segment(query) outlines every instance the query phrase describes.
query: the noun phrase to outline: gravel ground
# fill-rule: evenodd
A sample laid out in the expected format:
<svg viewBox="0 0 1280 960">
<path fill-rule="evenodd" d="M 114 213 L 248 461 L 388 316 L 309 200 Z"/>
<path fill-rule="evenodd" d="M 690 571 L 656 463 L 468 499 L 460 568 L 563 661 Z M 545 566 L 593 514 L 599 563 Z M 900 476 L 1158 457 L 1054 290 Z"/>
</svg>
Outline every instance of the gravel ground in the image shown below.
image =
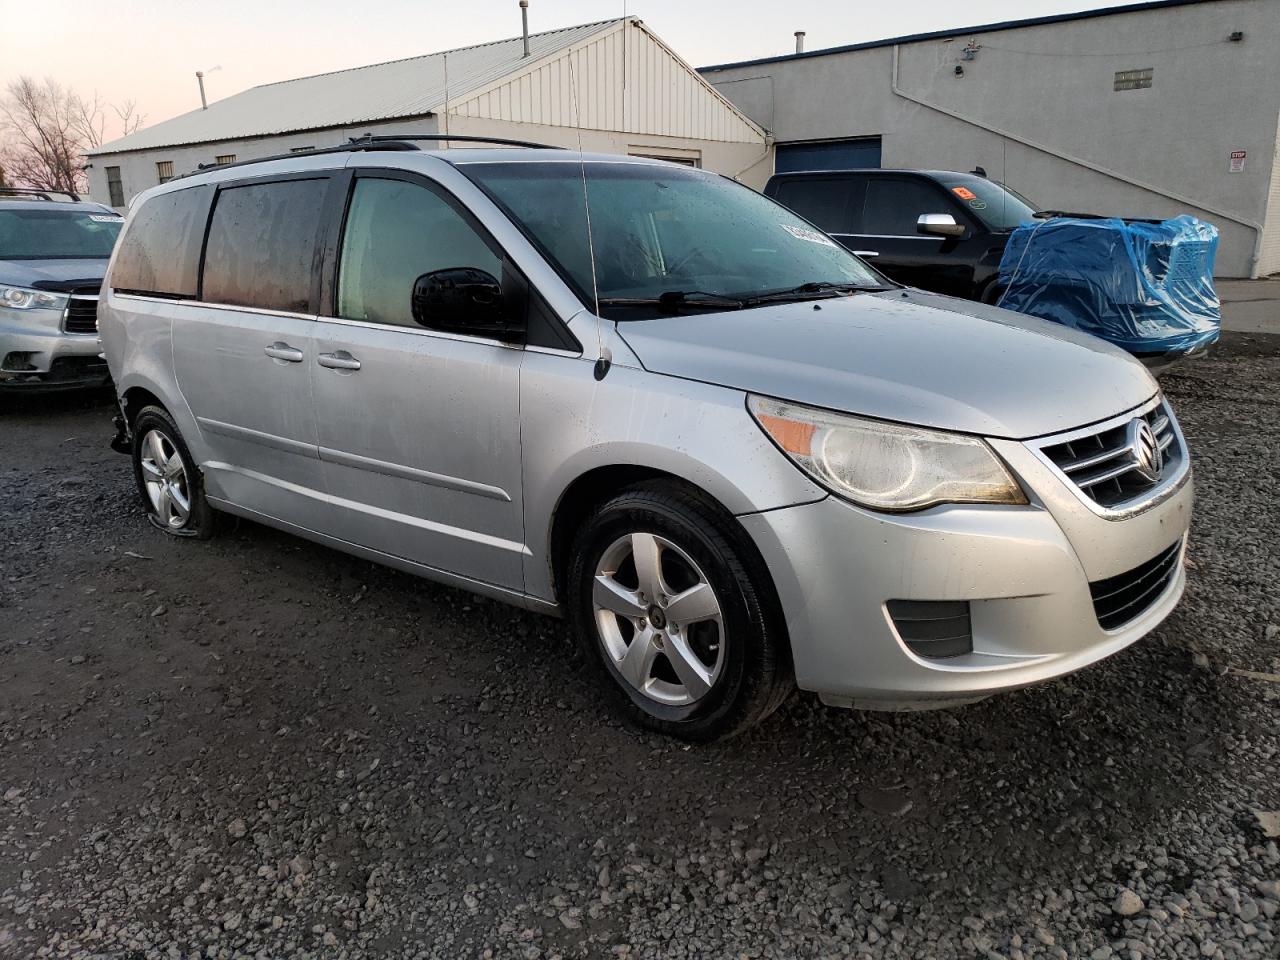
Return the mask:
<svg viewBox="0 0 1280 960">
<path fill-rule="evenodd" d="M 148 528 L 135 501 L 127 459 L 107 451 L 109 406 L 77 399 L 7 404 L 0 423 L 0 957 L 890 957 L 1219 958 L 1280 956 L 1280 635 L 1280 337 L 1234 335 L 1210 359 L 1164 381 L 1194 448 L 1199 496 L 1187 600 L 1157 633 L 1104 663 L 1061 681 L 943 713 L 890 715 L 837 712 L 799 695 L 757 731 L 724 745 L 694 749 L 616 725 L 573 661 L 562 624 L 430 584 L 246 523 L 208 544 L 165 539 Z"/>
</svg>

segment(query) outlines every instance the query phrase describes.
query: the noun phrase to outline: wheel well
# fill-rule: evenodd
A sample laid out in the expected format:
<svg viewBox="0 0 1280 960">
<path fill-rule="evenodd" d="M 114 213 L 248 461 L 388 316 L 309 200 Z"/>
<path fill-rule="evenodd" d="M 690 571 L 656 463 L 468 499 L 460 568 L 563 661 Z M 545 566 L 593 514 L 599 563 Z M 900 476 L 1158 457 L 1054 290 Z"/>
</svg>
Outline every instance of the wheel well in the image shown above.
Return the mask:
<svg viewBox="0 0 1280 960">
<path fill-rule="evenodd" d="M 553 583 L 557 600 L 563 603 L 567 593 L 566 585 L 573 536 L 594 509 L 627 487 L 647 481 L 661 481 L 693 494 L 724 515 L 726 520 L 735 523 L 732 513 L 701 487 L 681 477 L 650 467 L 635 465 L 612 465 L 594 469 L 577 478 L 562 494 L 553 518 L 550 543 Z M 776 594 L 766 566 L 748 535 L 741 530 L 742 545 L 754 554 L 753 559 L 769 580 L 769 592 Z"/>
<path fill-rule="evenodd" d="M 566 580 L 569 564 L 569 552 L 574 534 L 592 510 L 619 491 L 634 484 L 650 480 L 667 480 L 689 487 L 694 486 L 673 475 L 652 468 L 635 465 L 611 465 L 591 470 L 574 480 L 561 496 L 553 518 L 550 543 L 553 583 L 557 600 L 563 603 L 566 592 Z"/>
<path fill-rule="evenodd" d="M 138 413 L 144 408 L 153 405 L 165 409 L 164 404 L 153 394 L 144 388 L 138 387 L 133 387 L 126 390 L 122 398 L 123 413 L 131 430 Z"/>
</svg>

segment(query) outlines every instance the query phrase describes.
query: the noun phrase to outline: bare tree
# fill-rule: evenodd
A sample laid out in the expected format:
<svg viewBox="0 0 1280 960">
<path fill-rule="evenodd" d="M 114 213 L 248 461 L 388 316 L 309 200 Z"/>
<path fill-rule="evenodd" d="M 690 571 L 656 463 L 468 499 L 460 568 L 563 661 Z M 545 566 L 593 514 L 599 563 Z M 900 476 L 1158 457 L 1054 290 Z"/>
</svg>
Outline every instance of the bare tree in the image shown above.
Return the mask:
<svg viewBox="0 0 1280 960">
<path fill-rule="evenodd" d="M 87 99 L 49 78 L 41 83 L 23 75 L 8 85 L 5 97 L 0 104 L 0 164 L 8 181 L 43 189 L 85 192 L 87 185 L 84 169 L 84 154 L 104 141 L 106 114 L 103 103 L 97 93 Z M 132 100 L 112 107 L 125 135 L 136 131 L 144 121 Z"/>
</svg>

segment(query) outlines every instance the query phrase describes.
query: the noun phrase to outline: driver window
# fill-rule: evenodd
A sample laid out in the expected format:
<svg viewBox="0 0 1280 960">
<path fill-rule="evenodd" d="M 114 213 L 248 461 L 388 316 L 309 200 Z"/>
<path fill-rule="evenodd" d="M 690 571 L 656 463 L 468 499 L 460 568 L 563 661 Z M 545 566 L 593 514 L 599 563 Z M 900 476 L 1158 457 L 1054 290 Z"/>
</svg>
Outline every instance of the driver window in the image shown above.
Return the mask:
<svg viewBox="0 0 1280 960">
<path fill-rule="evenodd" d="M 412 315 L 411 300 L 415 280 L 423 274 L 442 269 L 467 267 L 482 270 L 500 280 L 502 276 L 502 260 L 459 212 L 435 192 L 420 185 L 399 180 L 362 178 L 356 180 L 347 216 L 340 255 L 338 281 L 338 317 L 348 319 L 419 328 Z"/>
</svg>

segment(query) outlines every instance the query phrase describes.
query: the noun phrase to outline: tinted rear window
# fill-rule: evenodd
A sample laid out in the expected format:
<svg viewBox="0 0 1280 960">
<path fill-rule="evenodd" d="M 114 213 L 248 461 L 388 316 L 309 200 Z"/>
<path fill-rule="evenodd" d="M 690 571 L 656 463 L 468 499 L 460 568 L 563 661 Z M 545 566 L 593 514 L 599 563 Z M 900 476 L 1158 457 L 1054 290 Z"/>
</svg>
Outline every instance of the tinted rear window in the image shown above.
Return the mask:
<svg viewBox="0 0 1280 960">
<path fill-rule="evenodd" d="M 260 183 L 220 190 L 215 203 L 205 254 L 202 296 L 204 301 L 256 308 L 305 313 L 312 312 L 313 269 L 327 178 Z"/>
<path fill-rule="evenodd" d="M 213 186 L 201 185 L 148 198 L 134 214 L 123 239 L 110 278 L 111 287 L 118 291 L 164 296 L 194 298 L 197 293 L 199 257 Z"/>
<path fill-rule="evenodd" d="M 851 233 L 848 211 L 855 184 L 851 178 L 805 178 L 778 181 L 774 197 L 777 201 L 829 233 Z"/>
</svg>

